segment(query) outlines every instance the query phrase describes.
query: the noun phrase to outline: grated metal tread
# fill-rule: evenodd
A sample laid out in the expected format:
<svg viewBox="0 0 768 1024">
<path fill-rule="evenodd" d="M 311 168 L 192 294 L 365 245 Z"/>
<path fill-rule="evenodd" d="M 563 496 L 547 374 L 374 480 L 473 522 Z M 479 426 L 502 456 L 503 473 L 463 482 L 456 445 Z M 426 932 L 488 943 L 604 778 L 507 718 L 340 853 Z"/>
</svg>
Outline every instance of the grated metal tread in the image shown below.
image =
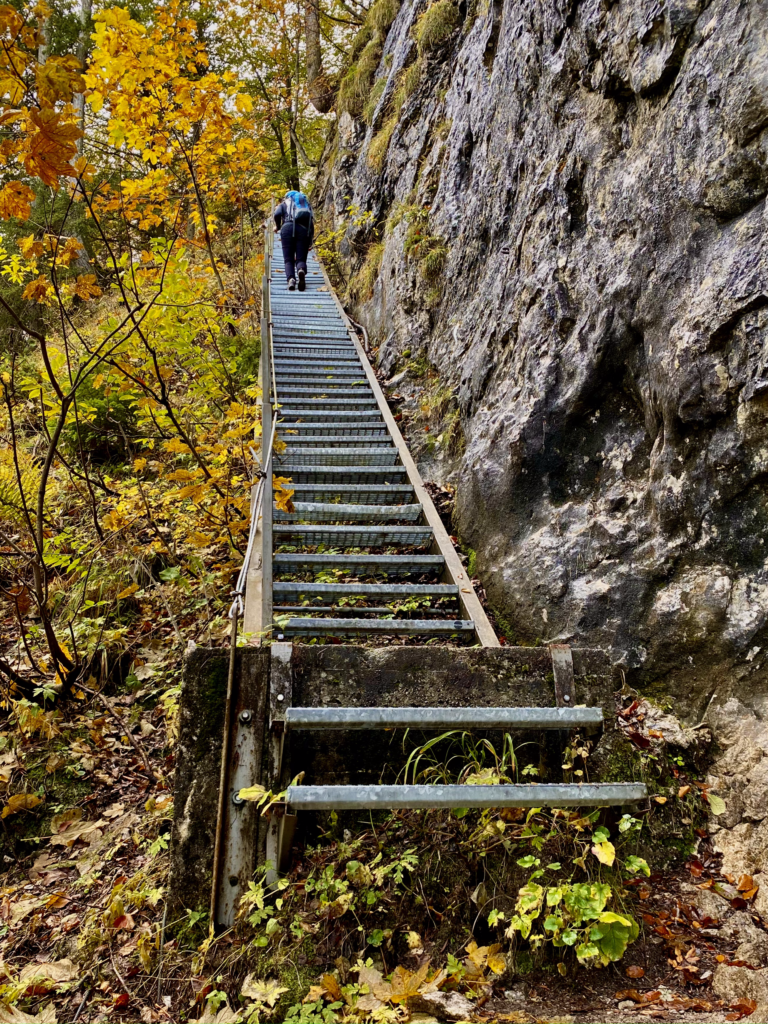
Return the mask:
<svg viewBox="0 0 768 1024">
<path fill-rule="evenodd" d="M 374 505 L 402 504 L 406 500 L 413 497 L 414 491 L 410 483 L 398 484 L 341 484 L 337 486 L 313 483 L 303 483 L 293 481 L 295 500 L 309 499 L 325 502 L 337 502 L 362 503 Z"/>
<path fill-rule="evenodd" d="M 358 635 L 373 634 L 396 635 L 450 635 L 474 632 L 474 623 L 470 620 L 442 620 L 374 619 L 335 619 L 293 617 L 281 625 L 280 629 L 284 634 L 299 635 Z"/>
<path fill-rule="evenodd" d="M 440 572 L 444 565 L 443 555 L 382 555 L 363 553 L 353 553 L 337 554 L 296 552 L 298 553 L 276 553 L 273 558 L 274 568 L 279 571 L 292 572 L 314 569 L 342 569 L 354 570 L 358 573 L 397 575 L 419 575 Z"/>
<path fill-rule="evenodd" d="M 288 522 L 305 520 L 309 522 L 363 521 L 372 522 L 397 519 L 401 520 L 414 521 L 421 517 L 422 504 L 396 505 L 376 505 L 329 503 L 319 503 L 294 501 L 294 513 L 287 513 L 274 508 L 273 517 L 275 522 Z"/>
<path fill-rule="evenodd" d="M 423 546 L 431 542 L 433 535 L 432 527 L 426 526 L 412 526 L 384 525 L 370 526 L 319 524 L 315 525 L 275 523 L 273 529 L 276 544 L 293 542 L 311 546 L 322 544 L 333 547 L 361 548 L 391 546 Z"/>
<path fill-rule="evenodd" d="M 348 442 L 358 438 L 378 442 L 386 440 L 389 436 L 383 421 L 376 422 L 322 423 L 302 421 L 294 422 L 285 422 L 281 421 L 279 425 L 279 433 L 284 441 L 290 441 L 294 436 L 297 441 L 321 440 L 336 436 Z"/>
<path fill-rule="evenodd" d="M 274 584 L 274 592 L 281 595 L 296 594 L 303 596 L 315 596 L 328 597 L 336 595 L 345 597 L 354 596 L 377 597 L 381 598 L 406 596 L 449 598 L 458 597 L 458 587 L 452 584 L 375 584 L 353 583 L 311 583 L 296 581 L 282 581 Z"/>
<path fill-rule="evenodd" d="M 302 446 L 315 445 L 327 445 L 331 443 L 337 443 L 351 445 L 355 447 L 359 445 L 368 446 L 384 446 L 389 439 L 388 435 L 379 437 L 362 434 L 358 435 L 352 434 L 347 435 L 341 434 L 337 435 L 329 434 L 302 434 L 290 437 L 285 440 L 294 441 Z M 294 453 L 297 449 L 291 444 L 291 452 Z M 307 451 L 315 451 L 318 449 L 312 448 Z M 390 446 L 395 450 L 394 445 Z"/>
<path fill-rule="evenodd" d="M 291 613 L 295 614 L 299 612 L 314 616 L 325 615 L 336 617 L 344 615 L 373 615 L 377 617 L 397 615 L 399 611 L 387 605 L 375 606 L 360 604 L 346 606 L 342 605 L 321 605 L 311 604 L 305 605 L 288 604 L 273 606 L 274 611 L 286 614 Z M 438 616 L 444 619 L 449 609 L 442 607 L 431 608 L 427 605 L 418 609 L 421 619 L 426 615 Z"/>
<path fill-rule="evenodd" d="M 307 448 L 302 446 L 293 448 L 286 454 L 275 460 L 275 464 L 282 469 L 289 469 L 298 466 L 314 464 L 346 466 L 346 465 L 385 466 L 394 465 L 398 458 L 398 452 L 394 446 L 387 448 L 376 447 L 352 448 Z"/>
<path fill-rule="evenodd" d="M 352 466 L 314 465 L 306 464 L 300 465 L 291 465 L 290 469 L 292 482 L 303 483 L 318 483 L 355 484 L 369 482 L 377 478 L 385 482 L 394 482 L 407 476 L 405 468 L 397 465 L 377 466 L 356 465 Z"/>
<path fill-rule="evenodd" d="M 367 382 L 363 382 L 364 386 L 360 387 L 349 387 L 344 384 L 332 385 L 327 380 L 323 380 L 315 387 L 291 385 L 278 385 L 278 398 L 282 397 L 286 400 L 296 398 L 309 399 L 313 402 L 325 400 L 327 396 L 323 393 L 325 389 L 334 396 L 355 396 L 354 402 L 359 398 L 367 404 L 375 404 L 375 398 Z M 338 404 L 348 404 L 343 401 Z M 367 391 L 368 395 L 363 394 Z"/>
</svg>

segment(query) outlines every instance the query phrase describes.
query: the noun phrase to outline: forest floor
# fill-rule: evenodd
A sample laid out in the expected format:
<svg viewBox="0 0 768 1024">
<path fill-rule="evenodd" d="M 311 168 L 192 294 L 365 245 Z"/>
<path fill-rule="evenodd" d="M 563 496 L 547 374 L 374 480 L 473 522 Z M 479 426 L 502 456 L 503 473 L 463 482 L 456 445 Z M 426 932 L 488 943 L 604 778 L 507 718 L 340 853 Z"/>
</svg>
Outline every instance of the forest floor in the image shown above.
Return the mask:
<svg viewBox="0 0 768 1024">
<path fill-rule="evenodd" d="M 337 1020 L 443 1021 L 438 1004 L 385 995 L 368 1016 L 358 1008 L 361 959 L 370 979 L 396 974 L 406 983 L 431 970 L 444 972 L 443 989 L 465 996 L 466 1020 L 528 1024 L 539 1022 L 719 1021 L 750 1019 L 755 1007 L 746 1000 L 725 1006 L 711 991 L 712 976 L 719 965 L 733 963 L 739 939 L 725 921 L 735 913 L 750 915 L 750 927 L 764 929 L 750 910 L 754 892 L 722 874 L 702 828 L 696 853 L 674 870 L 629 882 L 621 896 L 641 929 L 621 959 L 601 969 L 579 967 L 573 957 L 562 977 L 553 958 L 535 960 L 501 948 L 478 911 L 478 881 L 488 863 L 470 849 L 470 824 L 406 811 L 353 836 L 325 836 L 320 846 L 297 848 L 282 898 L 295 915 L 284 928 L 253 900 L 235 929 L 211 940 L 204 914 L 188 912 L 173 920 L 167 914 L 168 851 L 173 810 L 174 743 L 183 651 L 189 641 L 226 644 L 227 624 L 217 604 L 201 627 L 204 599 L 169 576 L 134 596 L 130 652 L 119 665 L 103 663 L 82 686 L 52 702 L 13 701 L 0 740 L 0 783 L 13 792 L 0 817 L 4 873 L 0 890 L 0 1024 L 189 1021 L 230 1024 L 240 1020 L 329 1024 Z M 377 895 L 382 909 L 370 907 L 348 883 L 351 862 L 370 872 L 383 852 L 388 861 Z M 451 528 L 452 489 L 433 483 L 431 488 L 444 521 Z M 700 891 L 722 902 L 722 913 L 701 911 Z M 10 611 L 0 630 L 12 634 L 15 620 Z M 231 565 L 222 561 L 216 571 L 231 575 Z M 521 823 L 511 817 L 508 828 L 521 832 Z M 513 905 L 516 889 L 501 895 Z"/>
</svg>

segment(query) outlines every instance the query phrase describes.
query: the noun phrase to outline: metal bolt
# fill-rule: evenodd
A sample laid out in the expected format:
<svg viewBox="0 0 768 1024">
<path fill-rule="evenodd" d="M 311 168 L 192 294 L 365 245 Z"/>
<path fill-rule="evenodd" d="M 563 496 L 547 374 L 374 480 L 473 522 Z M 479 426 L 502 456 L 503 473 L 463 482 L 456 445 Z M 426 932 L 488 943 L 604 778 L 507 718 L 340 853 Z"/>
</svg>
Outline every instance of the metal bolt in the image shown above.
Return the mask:
<svg viewBox="0 0 768 1024">
<path fill-rule="evenodd" d="M 282 694 L 278 694 L 277 697 L 277 701 L 280 702 L 284 701 L 284 695 Z"/>
<path fill-rule="evenodd" d="M 252 720 L 253 716 L 253 712 L 250 710 L 242 710 L 239 715 L 239 721 L 244 724 L 249 724 Z"/>
<path fill-rule="evenodd" d="M 567 694 L 565 694 L 563 698 L 565 702 L 570 702 L 571 697 Z"/>
<path fill-rule="evenodd" d="M 236 806 L 242 805 L 245 801 L 240 797 L 239 792 L 235 792 L 232 796 L 232 803 Z"/>
</svg>

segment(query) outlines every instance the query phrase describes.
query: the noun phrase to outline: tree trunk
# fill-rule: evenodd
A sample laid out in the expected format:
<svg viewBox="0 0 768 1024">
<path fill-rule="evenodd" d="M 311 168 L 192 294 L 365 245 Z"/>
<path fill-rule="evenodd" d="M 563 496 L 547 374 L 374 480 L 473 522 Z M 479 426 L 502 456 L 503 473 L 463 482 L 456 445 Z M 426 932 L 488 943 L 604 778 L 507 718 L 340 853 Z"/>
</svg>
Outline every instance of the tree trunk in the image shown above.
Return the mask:
<svg viewBox="0 0 768 1024">
<path fill-rule="evenodd" d="M 326 113 L 332 109 L 335 97 L 335 91 L 323 69 L 319 17 L 319 0 L 306 0 L 305 13 L 307 80 L 310 101 L 318 112 Z"/>
<path fill-rule="evenodd" d="M 52 37 L 52 23 L 50 14 L 40 14 L 38 18 L 38 27 L 39 31 L 38 46 L 38 64 L 44 64 L 49 57 Z"/>
<path fill-rule="evenodd" d="M 92 9 L 92 0 L 80 0 L 80 29 L 76 49 L 76 55 L 84 72 L 88 56 Z M 85 132 L 85 95 L 79 92 L 74 98 L 74 104 L 78 112 L 78 119 L 81 132 Z M 79 155 L 83 155 L 84 135 L 77 140 L 77 150 Z"/>
<path fill-rule="evenodd" d="M 289 162 L 286 168 L 286 182 L 289 189 L 300 190 L 300 181 L 298 155 L 294 132 L 292 130 L 294 118 L 294 109 L 295 103 L 292 78 L 288 75 L 285 79 L 286 97 L 287 101 L 286 108 L 288 135 L 288 150 Z"/>
</svg>

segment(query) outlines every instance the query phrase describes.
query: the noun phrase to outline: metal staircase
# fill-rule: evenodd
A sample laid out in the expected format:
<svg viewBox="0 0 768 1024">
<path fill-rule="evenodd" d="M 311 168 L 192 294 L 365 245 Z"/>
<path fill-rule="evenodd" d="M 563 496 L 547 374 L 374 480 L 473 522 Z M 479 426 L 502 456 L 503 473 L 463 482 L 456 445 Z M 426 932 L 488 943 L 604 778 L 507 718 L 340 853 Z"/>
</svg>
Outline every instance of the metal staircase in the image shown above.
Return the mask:
<svg viewBox="0 0 768 1024">
<path fill-rule="evenodd" d="M 266 839 L 266 859 L 277 868 L 285 865 L 298 810 L 491 807 L 593 807 L 634 803 L 647 799 L 645 784 L 633 782 L 599 783 L 567 782 L 489 785 L 287 785 L 286 738 L 299 731 L 501 729 L 519 733 L 546 732 L 565 741 L 571 731 L 598 732 L 603 728 L 603 708 L 577 706 L 572 651 L 567 645 L 550 646 L 554 707 L 462 707 L 459 692 L 434 694 L 435 706 L 393 707 L 350 706 L 293 707 L 293 643 L 293 638 L 405 636 L 498 648 L 499 643 L 395 423 L 365 353 L 316 258 L 310 257 L 305 293 L 287 291 L 281 258 L 272 258 L 274 238 L 267 225 L 262 326 L 262 466 L 254 492 L 248 548 L 235 594 L 213 871 L 212 915 L 219 924 L 231 924 L 252 869 L 255 840 L 239 792 L 262 778 L 261 742 L 254 713 L 235 686 L 238 618 L 244 612 L 245 631 L 271 640 L 268 674 L 268 701 L 258 718 L 270 752 L 264 782 L 275 791 L 285 789 L 285 800 L 272 807 Z M 281 511 L 272 500 L 272 473 L 289 479 L 294 492 L 294 512 Z M 506 656 L 504 651 L 475 652 L 492 664 Z M 428 666 L 433 648 L 423 648 L 423 666 Z"/>
<path fill-rule="evenodd" d="M 273 473 L 292 481 L 294 513 L 283 512 L 273 505 L 271 609 L 275 638 L 409 636 L 421 641 L 442 637 L 453 642 L 498 646 L 497 639 L 413 463 L 364 352 L 317 259 L 310 253 L 305 292 L 288 292 L 281 255 L 272 256 L 269 291 L 265 291 L 271 329 L 276 433 L 286 450 L 273 454 Z"/>
</svg>

